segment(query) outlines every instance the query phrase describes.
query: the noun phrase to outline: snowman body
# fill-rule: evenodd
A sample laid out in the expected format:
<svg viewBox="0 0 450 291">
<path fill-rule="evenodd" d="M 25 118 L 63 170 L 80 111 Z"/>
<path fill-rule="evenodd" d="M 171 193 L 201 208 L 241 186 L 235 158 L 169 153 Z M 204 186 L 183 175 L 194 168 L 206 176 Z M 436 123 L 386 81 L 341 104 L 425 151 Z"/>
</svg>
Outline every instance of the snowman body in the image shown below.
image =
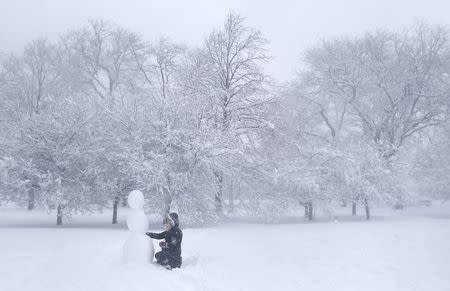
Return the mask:
<svg viewBox="0 0 450 291">
<path fill-rule="evenodd" d="M 148 219 L 143 209 L 144 205 L 144 197 L 141 191 L 135 190 L 129 194 L 127 201 L 131 210 L 127 218 L 127 225 L 130 232 L 129 236 L 123 247 L 123 257 L 125 262 L 132 262 L 136 263 L 140 262 L 144 263 L 152 261 L 154 254 L 154 248 L 152 242 L 145 234 L 148 229 L 149 225 Z"/>
</svg>

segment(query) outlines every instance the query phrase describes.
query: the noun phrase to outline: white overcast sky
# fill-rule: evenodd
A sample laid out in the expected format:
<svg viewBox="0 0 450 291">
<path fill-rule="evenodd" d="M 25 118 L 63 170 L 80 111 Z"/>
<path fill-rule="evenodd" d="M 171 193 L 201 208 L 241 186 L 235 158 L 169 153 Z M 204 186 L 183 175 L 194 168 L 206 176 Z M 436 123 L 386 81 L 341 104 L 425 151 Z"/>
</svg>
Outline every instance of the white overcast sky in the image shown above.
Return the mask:
<svg viewBox="0 0 450 291">
<path fill-rule="evenodd" d="M 237 11 L 247 18 L 248 24 L 260 28 L 271 42 L 270 52 L 274 59 L 268 67 L 268 72 L 281 80 L 288 80 L 299 66 L 303 50 L 318 40 L 328 37 L 361 33 L 369 29 L 386 28 L 399 30 L 418 21 L 425 21 L 431 24 L 450 24 L 450 0 L 272 0 L 158 0 L 72 0 L 0 0 L 0 52 L 20 51 L 25 43 L 32 39 L 44 36 L 53 39 L 67 30 L 85 25 L 88 19 L 97 18 L 111 20 L 131 30 L 139 33 L 147 39 L 152 40 L 161 35 L 167 36 L 174 40 L 189 44 L 199 44 L 211 29 L 221 25 L 228 11 Z"/>
</svg>

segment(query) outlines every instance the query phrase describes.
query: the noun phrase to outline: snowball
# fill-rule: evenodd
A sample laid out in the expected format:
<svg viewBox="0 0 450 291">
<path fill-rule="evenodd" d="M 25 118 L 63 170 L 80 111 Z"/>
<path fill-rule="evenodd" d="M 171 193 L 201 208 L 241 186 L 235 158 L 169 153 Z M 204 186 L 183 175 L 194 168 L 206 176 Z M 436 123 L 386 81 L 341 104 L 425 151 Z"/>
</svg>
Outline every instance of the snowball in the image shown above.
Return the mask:
<svg viewBox="0 0 450 291">
<path fill-rule="evenodd" d="M 129 230 L 133 232 L 141 233 L 145 233 L 147 230 L 149 226 L 149 221 L 143 210 L 136 209 L 132 209 L 128 215 L 127 218 L 127 225 Z"/>
<path fill-rule="evenodd" d="M 152 240 L 147 237 L 143 234 L 135 233 L 131 233 L 128 239 L 125 243 L 123 249 L 123 258 L 125 262 L 132 263 L 147 263 L 153 260 L 154 253 L 154 249 L 153 245 Z"/>
<path fill-rule="evenodd" d="M 138 190 L 132 190 L 128 196 L 127 201 L 130 208 L 135 209 L 142 209 L 144 205 L 144 197 L 142 192 Z"/>
</svg>

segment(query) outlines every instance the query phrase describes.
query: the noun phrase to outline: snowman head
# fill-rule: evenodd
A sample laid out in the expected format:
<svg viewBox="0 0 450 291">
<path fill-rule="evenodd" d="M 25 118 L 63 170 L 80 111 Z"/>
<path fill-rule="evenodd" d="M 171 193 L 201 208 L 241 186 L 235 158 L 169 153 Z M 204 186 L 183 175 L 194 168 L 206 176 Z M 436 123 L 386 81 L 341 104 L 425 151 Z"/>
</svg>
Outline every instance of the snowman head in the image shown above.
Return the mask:
<svg viewBox="0 0 450 291">
<path fill-rule="evenodd" d="M 128 196 L 127 201 L 130 208 L 135 209 L 143 209 L 144 205 L 144 197 L 143 193 L 139 190 L 132 190 Z"/>
</svg>

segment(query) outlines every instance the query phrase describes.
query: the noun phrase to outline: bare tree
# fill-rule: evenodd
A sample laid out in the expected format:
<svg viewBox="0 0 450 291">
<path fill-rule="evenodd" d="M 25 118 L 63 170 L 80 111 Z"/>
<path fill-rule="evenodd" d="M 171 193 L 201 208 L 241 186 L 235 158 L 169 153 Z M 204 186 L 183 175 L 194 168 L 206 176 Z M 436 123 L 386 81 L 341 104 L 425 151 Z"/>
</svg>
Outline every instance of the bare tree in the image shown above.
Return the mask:
<svg viewBox="0 0 450 291">
<path fill-rule="evenodd" d="M 349 113 L 358 120 L 364 132 L 379 149 L 381 155 L 387 160 L 395 156 L 405 140 L 428 127 L 439 124 L 443 120 L 442 101 L 449 91 L 448 80 L 448 57 L 449 53 L 448 30 L 439 27 L 435 28 L 419 26 L 411 33 L 391 33 L 385 32 L 369 33 L 357 39 L 344 39 L 327 42 L 309 52 L 306 60 L 309 67 L 305 74 L 308 85 L 314 97 L 308 97 L 320 107 L 319 112 L 324 118 L 324 122 L 334 135 L 335 127 L 324 114 L 323 104 L 314 99 L 332 98 L 338 102 L 328 103 L 330 113 L 338 116 L 337 129 L 342 126 L 344 114 Z"/>
<path fill-rule="evenodd" d="M 133 54 L 139 74 L 142 86 L 143 93 L 151 98 L 155 107 L 158 111 L 158 118 L 167 125 L 174 101 L 175 95 L 180 94 L 176 89 L 180 81 L 177 76 L 180 70 L 180 63 L 186 49 L 184 46 L 177 44 L 164 37 L 162 37 L 154 43 L 147 43 L 141 42 L 133 44 L 132 49 Z"/>
<path fill-rule="evenodd" d="M 72 60 L 73 64 L 79 71 L 81 77 L 81 81 L 86 84 L 91 88 L 95 95 L 105 102 L 110 110 L 114 110 L 117 102 L 127 94 L 126 90 L 132 83 L 132 77 L 135 71 L 134 60 L 131 48 L 139 39 L 135 34 L 105 21 L 97 20 L 89 21 L 89 26 L 79 30 L 71 32 L 64 37 L 64 42 L 67 49 L 73 53 Z"/>
<path fill-rule="evenodd" d="M 210 101 L 216 109 L 215 126 L 225 134 L 229 134 L 237 136 L 248 133 L 248 129 L 260 128 L 264 120 L 263 107 L 268 101 L 267 95 L 264 89 L 267 79 L 264 73 L 262 65 L 269 60 L 265 47 L 268 41 L 263 37 L 261 32 L 245 25 L 245 19 L 238 14 L 230 13 L 227 17 L 222 29 L 213 31 L 205 41 L 204 57 L 207 61 L 207 68 L 209 75 L 205 80 L 206 84 L 213 92 L 212 97 Z M 218 186 L 215 200 L 217 213 L 222 213 L 222 190 L 223 174 L 221 170 L 217 170 L 216 174 Z"/>
<path fill-rule="evenodd" d="M 117 145 L 121 146 L 125 145 L 117 141 L 121 139 L 121 127 L 116 124 L 128 126 L 122 119 L 130 102 L 125 99 L 130 99 L 135 86 L 134 78 L 137 73 L 132 47 L 141 40 L 133 33 L 105 21 L 90 21 L 88 27 L 67 34 L 63 40 L 67 50 L 71 55 L 71 61 L 74 69 L 79 77 L 79 85 L 88 88 L 95 100 L 99 100 L 101 105 L 99 110 L 106 112 L 107 121 L 100 126 L 104 131 L 104 139 L 100 143 L 104 146 L 109 146 L 113 148 Z M 117 214 L 121 191 L 117 190 L 113 195 L 113 216 L 112 223 L 117 224 Z M 110 151 L 108 167 L 116 167 L 116 161 L 122 158 L 112 153 L 120 154 L 120 150 L 115 149 Z M 120 172 L 114 172 L 108 179 L 107 183 L 114 183 L 109 180 L 120 180 Z M 111 137 L 110 133 L 115 133 Z"/>
<path fill-rule="evenodd" d="M 150 49 L 151 53 L 154 57 L 155 61 L 155 68 L 159 75 L 158 82 L 159 80 L 160 91 L 163 99 L 167 99 L 171 85 L 171 79 L 174 75 L 177 69 L 178 65 L 177 59 L 181 56 L 184 51 L 184 47 L 172 42 L 166 38 L 160 38 Z"/>
<path fill-rule="evenodd" d="M 27 113 L 28 116 L 33 116 L 40 113 L 42 104 L 47 97 L 54 95 L 56 86 L 61 78 L 61 74 L 58 69 L 59 63 L 59 56 L 57 48 L 46 39 L 38 39 L 28 44 L 25 48 L 23 55 L 19 57 L 15 56 L 9 57 L 5 62 L 6 78 L 5 85 L 7 93 L 11 98 L 15 98 L 15 104 Z"/>
</svg>

